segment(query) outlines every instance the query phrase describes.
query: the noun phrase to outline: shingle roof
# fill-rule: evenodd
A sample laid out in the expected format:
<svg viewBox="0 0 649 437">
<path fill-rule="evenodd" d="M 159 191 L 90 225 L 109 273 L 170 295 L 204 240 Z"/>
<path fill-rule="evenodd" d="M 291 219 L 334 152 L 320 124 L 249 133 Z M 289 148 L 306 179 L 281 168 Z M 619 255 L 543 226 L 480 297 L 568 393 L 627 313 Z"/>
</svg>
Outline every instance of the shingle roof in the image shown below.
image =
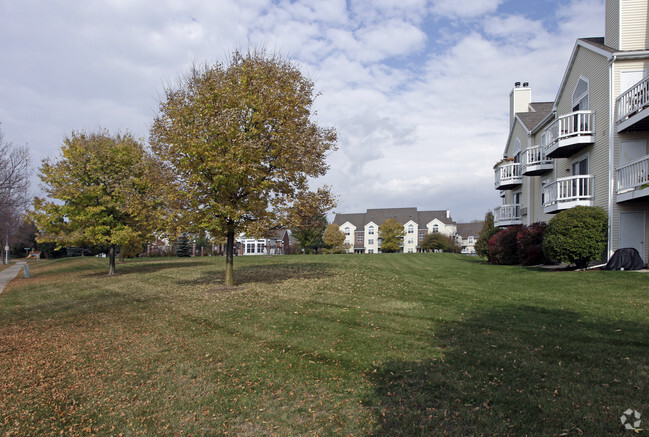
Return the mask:
<svg viewBox="0 0 649 437">
<path fill-rule="evenodd" d="M 554 102 L 536 102 L 530 104 L 530 105 L 534 111 L 516 113 L 516 115 L 523 124 L 528 131 L 532 131 L 534 127 L 535 127 L 549 115 L 553 108 Z"/>
<path fill-rule="evenodd" d="M 613 53 L 619 52 L 620 50 L 615 49 L 604 44 L 606 38 L 602 37 L 590 37 L 588 38 L 579 38 L 579 41 L 580 40 L 595 46 L 603 50 Z"/>
<path fill-rule="evenodd" d="M 358 228 L 363 227 L 368 223 L 373 222 L 380 226 L 387 218 L 394 218 L 400 223 L 404 224 L 411 220 L 417 223 L 420 227 L 424 227 L 433 220 L 437 219 L 443 223 L 448 224 L 453 224 L 455 223 L 449 215 L 447 210 L 431 211 L 417 211 L 417 208 L 397 208 L 369 209 L 364 213 L 340 214 L 336 214 L 333 223 L 339 225 L 349 222 Z"/>
<path fill-rule="evenodd" d="M 457 234 L 465 238 L 472 236 L 477 237 L 482 229 L 483 225 L 483 222 L 476 222 L 472 223 L 457 223 Z"/>
</svg>

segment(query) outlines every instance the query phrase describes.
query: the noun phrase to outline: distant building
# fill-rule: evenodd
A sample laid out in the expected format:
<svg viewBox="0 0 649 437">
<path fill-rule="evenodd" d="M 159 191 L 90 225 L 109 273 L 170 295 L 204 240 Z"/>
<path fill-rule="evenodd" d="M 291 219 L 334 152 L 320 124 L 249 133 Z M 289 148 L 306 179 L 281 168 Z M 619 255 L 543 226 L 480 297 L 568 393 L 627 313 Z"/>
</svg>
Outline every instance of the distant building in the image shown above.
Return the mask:
<svg viewBox="0 0 649 437">
<path fill-rule="evenodd" d="M 420 244 L 428 233 L 439 233 L 449 236 L 453 236 L 457 233 L 456 223 L 452 220 L 449 210 L 429 211 L 419 211 L 415 208 L 388 208 L 384 209 L 369 209 L 364 213 L 336 214 L 334 222 L 346 236 L 345 243 L 350 245 L 349 253 L 381 253 L 381 242 L 378 232 L 380 226 L 387 218 L 393 218 L 404 226 L 405 234 L 400 252 L 413 253 L 420 251 Z"/>
<path fill-rule="evenodd" d="M 457 223 L 457 231 L 456 238 L 457 244 L 461 246 L 461 254 L 476 255 L 475 244 L 477 240 L 484 223 L 482 222 L 474 222 L 472 223 Z"/>
<path fill-rule="evenodd" d="M 237 247 L 236 254 L 241 256 L 254 255 L 281 255 L 291 253 L 292 238 L 287 230 L 280 230 L 270 237 L 261 239 L 248 238 L 243 234 L 236 238 Z"/>
</svg>

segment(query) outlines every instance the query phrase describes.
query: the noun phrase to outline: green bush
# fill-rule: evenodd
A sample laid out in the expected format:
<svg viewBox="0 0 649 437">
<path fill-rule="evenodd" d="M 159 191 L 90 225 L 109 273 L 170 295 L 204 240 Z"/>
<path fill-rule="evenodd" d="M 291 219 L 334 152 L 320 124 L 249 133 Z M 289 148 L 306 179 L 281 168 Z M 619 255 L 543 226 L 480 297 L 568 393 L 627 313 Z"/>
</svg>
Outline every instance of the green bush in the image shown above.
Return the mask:
<svg viewBox="0 0 649 437">
<path fill-rule="evenodd" d="M 476 240 L 475 248 L 477 255 L 481 257 L 489 257 L 489 242 L 492 237 L 496 234 L 502 229 L 494 227 L 494 218 L 493 214 L 490 210 L 485 216 L 484 224 L 481 230 L 477 242 Z"/>
<path fill-rule="evenodd" d="M 578 206 L 561 212 L 550 220 L 544 233 L 543 244 L 543 250 L 546 257 L 550 260 L 556 262 L 563 262 L 581 268 L 585 268 L 589 262 L 600 258 L 606 249 L 608 220 L 606 212 L 602 209 L 597 207 L 590 207 Z"/>
</svg>

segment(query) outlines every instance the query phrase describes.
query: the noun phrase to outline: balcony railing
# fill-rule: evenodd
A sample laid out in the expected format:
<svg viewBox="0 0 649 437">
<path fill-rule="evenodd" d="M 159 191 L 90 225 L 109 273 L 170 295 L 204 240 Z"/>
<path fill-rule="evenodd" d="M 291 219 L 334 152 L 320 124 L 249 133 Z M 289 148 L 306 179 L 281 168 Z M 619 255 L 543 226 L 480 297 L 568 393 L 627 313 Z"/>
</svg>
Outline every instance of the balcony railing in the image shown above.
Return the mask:
<svg viewBox="0 0 649 437">
<path fill-rule="evenodd" d="M 537 146 L 526 149 L 522 155 L 522 174 L 528 176 L 538 175 L 546 172 L 552 170 L 553 166 L 553 159 L 546 157 L 544 148 L 541 146 Z"/>
<path fill-rule="evenodd" d="M 575 153 L 595 141 L 594 111 L 577 111 L 562 116 L 556 119 L 545 131 L 546 141 L 545 149 L 546 157 L 553 158 L 567 157 Z"/>
<path fill-rule="evenodd" d="M 620 95 L 616 100 L 616 122 L 621 123 L 640 111 L 641 111 L 649 106 L 649 75 Z"/>
<path fill-rule="evenodd" d="M 512 162 L 513 163 L 502 164 L 498 165 L 495 170 L 495 189 L 500 190 L 508 189 L 518 185 L 522 184 L 521 164 Z"/>
<path fill-rule="evenodd" d="M 629 200 L 640 197 L 645 197 L 649 196 L 649 190 L 644 190 L 649 184 L 649 155 L 648 155 L 622 166 L 616 170 L 616 182 L 617 202 L 622 201 Z"/>
<path fill-rule="evenodd" d="M 513 225 L 522 224 L 521 211 L 521 204 L 508 204 L 499 206 L 494 209 L 494 224 L 496 227 L 509 226 Z"/>
<path fill-rule="evenodd" d="M 593 206 L 593 193 L 594 179 L 592 175 L 578 175 L 569 177 L 561 178 L 543 187 L 543 204 L 545 213 L 554 213 L 580 205 L 585 206 Z"/>
</svg>

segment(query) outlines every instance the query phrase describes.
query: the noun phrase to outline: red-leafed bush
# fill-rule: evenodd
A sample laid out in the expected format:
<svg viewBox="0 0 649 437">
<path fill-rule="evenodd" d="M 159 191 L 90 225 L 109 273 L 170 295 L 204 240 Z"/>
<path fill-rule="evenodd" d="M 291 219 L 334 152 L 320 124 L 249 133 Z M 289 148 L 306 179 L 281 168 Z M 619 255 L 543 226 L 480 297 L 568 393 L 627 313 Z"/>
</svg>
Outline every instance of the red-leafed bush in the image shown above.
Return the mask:
<svg viewBox="0 0 649 437">
<path fill-rule="evenodd" d="M 543 234 L 547 224 L 539 222 L 521 228 L 517 236 L 517 246 L 520 263 L 524 265 L 531 265 L 544 264 L 546 260 L 543 250 Z"/>
<path fill-rule="evenodd" d="M 522 227 L 518 226 L 511 226 L 502 230 L 491 237 L 489 241 L 489 251 L 488 258 L 490 263 L 505 265 L 514 265 L 520 263 L 517 244 L 517 236 Z"/>
</svg>

